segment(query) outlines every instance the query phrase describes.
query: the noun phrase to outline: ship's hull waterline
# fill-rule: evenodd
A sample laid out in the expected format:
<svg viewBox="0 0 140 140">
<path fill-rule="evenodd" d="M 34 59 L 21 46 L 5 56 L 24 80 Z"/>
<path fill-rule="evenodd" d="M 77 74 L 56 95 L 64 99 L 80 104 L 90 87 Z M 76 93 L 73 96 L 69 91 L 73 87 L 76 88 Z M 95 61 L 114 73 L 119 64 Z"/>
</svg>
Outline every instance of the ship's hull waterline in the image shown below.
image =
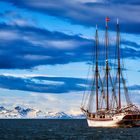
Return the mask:
<svg viewBox="0 0 140 140">
<path fill-rule="evenodd" d="M 126 116 L 118 116 L 116 117 L 116 116 L 111 119 L 106 120 L 98 119 L 93 119 L 87 118 L 88 126 L 91 127 L 109 127 L 113 128 L 113 127 L 128 126 L 126 125 L 131 126 L 140 126 L 140 120 L 129 120 L 125 121 L 123 118 Z"/>
<path fill-rule="evenodd" d="M 123 126 L 131 126 L 129 127 L 134 126 L 140 126 L 140 121 L 136 121 L 132 123 L 128 124 L 127 125 L 121 122 L 112 120 L 113 121 L 96 121 L 87 119 L 88 125 L 90 127 L 102 127 L 111 128 Z"/>
<path fill-rule="evenodd" d="M 112 120 L 104 121 L 99 121 L 98 119 L 98 121 L 87 119 L 88 125 L 90 127 L 119 127 L 119 124 L 118 123 L 120 122 Z"/>
<path fill-rule="evenodd" d="M 119 125 L 120 123 L 121 125 L 122 119 L 124 116 L 118 116 L 120 117 L 115 118 L 117 117 L 114 117 L 110 119 L 92 119 L 88 118 L 87 120 L 89 128 L 90 127 L 118 127 Z"/>
</svg>

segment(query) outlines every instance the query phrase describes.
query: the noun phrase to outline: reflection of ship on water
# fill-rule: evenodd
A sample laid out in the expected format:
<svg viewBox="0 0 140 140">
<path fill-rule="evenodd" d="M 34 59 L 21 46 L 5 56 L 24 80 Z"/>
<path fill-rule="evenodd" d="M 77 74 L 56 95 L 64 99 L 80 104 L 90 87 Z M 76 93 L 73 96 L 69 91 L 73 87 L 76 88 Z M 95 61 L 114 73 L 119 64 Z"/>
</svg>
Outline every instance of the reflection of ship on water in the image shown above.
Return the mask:
<svg viewBox="0 0 140 140">
<path fill-rule="evenodd" d="M 122 73 L 123 66 L 121 62 L 121 58 L 120 39 L 120 32 L 119 23 L 117 19 L 117 26 L 116 24 L 117 29 L 116 38 L 116 44 L 114 48 L 115 49 L 114 53 L 115 58 L 114 59 L 116 63 L 117 68 L 114 68 L 114 73 L 116 74 L 112 74 L 113 69 L 111 66 L 109 56 L 110 56 L 109 51 L 109 47 L 110 47 L 109 43 L 108 30 L 108 23 L 109 19 L 107 16 L 106 21 L 105 42 L 105 50 L 102 54 L 106 55 L 102 58 L 106 58 L 104 60 L 105 65 L 99 65 L 99 57 L 101 57 L 99 46 L 98 30 L 96 26 L 95 43 L 95 68 L 93 68 L 93 76 L 90 90 L 84 93 L 82 101 L 81 108 L 82 112 L 86 115 L 87 119 L 88 125 L 92 127 L 116 127 L 118 126 L 127 124 L 132 125 L 139 124 L 140 118 L 140 111 L 131 101 L 128 95 L 128 89 L 127 89 L 125 80 L 123 76 L 123 71 Z M 126 103 L 125 106 L 122 105 L 124 98 Z"/>
</svg>

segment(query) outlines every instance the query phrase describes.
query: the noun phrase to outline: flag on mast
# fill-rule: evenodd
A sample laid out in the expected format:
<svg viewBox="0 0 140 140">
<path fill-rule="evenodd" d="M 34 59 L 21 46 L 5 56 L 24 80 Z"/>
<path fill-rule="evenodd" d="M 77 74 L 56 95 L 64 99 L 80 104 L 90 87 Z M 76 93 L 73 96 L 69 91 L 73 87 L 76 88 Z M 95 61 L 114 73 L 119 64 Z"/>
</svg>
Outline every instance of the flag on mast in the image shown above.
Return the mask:
<svg viewBox="0 0 140 140">
<path fill-rule="evenodd" d="M 108 17 L 106 17 L 106 22 L 109 22 L 110 20 L 110 18 Z"/>
<path fill-rule="evenodd" d="M 106 17 L 106 28 L 108 28 L 108 24 L 107 24 L 110 20 L 110 18 L 108 17 Z"/>
</svg>

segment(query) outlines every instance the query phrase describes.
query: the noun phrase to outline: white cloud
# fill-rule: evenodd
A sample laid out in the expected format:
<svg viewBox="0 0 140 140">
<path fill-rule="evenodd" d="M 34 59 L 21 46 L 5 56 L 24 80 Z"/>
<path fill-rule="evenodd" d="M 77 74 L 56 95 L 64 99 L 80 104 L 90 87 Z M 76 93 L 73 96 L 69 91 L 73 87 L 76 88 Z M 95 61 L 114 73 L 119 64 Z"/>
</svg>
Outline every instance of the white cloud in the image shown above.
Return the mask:
<svg viewBox="0 0 140 140">
<path fill-rule="evenodd" d="M 7 22 L 11 25 L 15 25 L 22 26 L 29 26 L 30 25 L 28 21 L 24 19 L 14 19 L 10 22 Z"/>
<path fill-rule="evenodd" d="M 34 54 L 30 55 L 32 54 L 30 54 L 24 55 L 24 58 L 30 60 L 42 60 L 51 59 L 52 57 L 44 55 L 45 56 L 41 55 L 32 55 Z"/>
<path fill-rule="evenodd" d="M 52 85 L 56 85 L 57 86 L 65 84 L 63 83 L 65 82 L 56 81 L 46 80 L 32 79 L 31 81 L 35 82 L 35 83 L 39 84 Z"/>
<path fill-rule="evenodd" d="M 43 74 L 39 74 L 31 73 L 32 74 L 28 73 L 29 74 L 21 73 L 22 74 L 18 73 L 13 73 L 15 72 L 11 73 L 4 73 L 4 71 L 2 75 L 7 76 L 17 77 L 22 78 L 29 78 L 42 76 L 45 77 L 49 77 L 50 75 Z"/>
<path fill-rule="evenodd" d="M 76 48 L 74 47 L 80 44 L 77 44 L 77 41 L 71 41 L 65 40 L 61 40 L 57 41 L 59 40 L 55 40 L 53 41 L 49 41 L 48 44 L 56 48 L 63 49 Z"/>
<path fill-rule="evenodd" d="M 0 41 L 6 40 L 10 40 L 8 41 L 13 40 L 14 40 L 18 38 L 20 38 L 20 36 L 16 33 L 18 32 L 14 32 L 13 30 L 13 32 L 6 30 L 0 30 Z"/>
<path fill-rule="evenodd" d="M 49 112 L 47 111 L 55 112 L 59 112 L 63 111 L 69 114 L 78 115 L 76 114 L 81 114 L 80 108 L 82 96 L 82 93 L 78 92 L 72 92 L 68 94 L 53 94 L 49 93 L 43 94 L 33 92 L 17 91 L 13 91 L 5 89 L 0 89 L 1 98 L 1 102 L 0 105 L 2 105 L 6 107 L 6 108 L 13 109 L 13 107 L 20 105 L 21 106 L 26 107 L 30 107 L 38 110 L 42 110 L 44 112 Z"/>
</svg>

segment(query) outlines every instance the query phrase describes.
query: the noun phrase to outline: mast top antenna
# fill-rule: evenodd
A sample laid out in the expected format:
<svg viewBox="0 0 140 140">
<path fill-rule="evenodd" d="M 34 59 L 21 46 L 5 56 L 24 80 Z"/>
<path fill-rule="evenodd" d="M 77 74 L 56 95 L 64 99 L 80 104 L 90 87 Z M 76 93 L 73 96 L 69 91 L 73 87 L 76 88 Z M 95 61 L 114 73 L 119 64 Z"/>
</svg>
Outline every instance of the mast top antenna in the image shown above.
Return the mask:
<svg viewBox="0 0 140 140">
<path fill-rule="evenodd" d="M 117 17 L 117 24 L 119 24 L 119 19 Z"/>
<path fill-rule="evenodd" d="M 98 29 L 98 25 L 96 23 L 96 31 Z"/>
</svg>

